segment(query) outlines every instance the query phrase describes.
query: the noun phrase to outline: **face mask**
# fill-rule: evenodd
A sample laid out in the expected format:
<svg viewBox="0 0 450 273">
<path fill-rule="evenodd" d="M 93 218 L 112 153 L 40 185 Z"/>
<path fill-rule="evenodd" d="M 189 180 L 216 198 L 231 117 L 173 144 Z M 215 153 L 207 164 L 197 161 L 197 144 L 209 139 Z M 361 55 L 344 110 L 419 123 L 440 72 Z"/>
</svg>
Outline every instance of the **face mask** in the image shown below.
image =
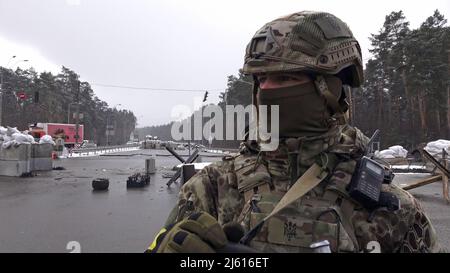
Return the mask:
<svg viewBox="0 0 450 273">
<path fill-rule="evenodd" d="M 325 99 L 318 94 L 315 87 L 314 82 L 311 81 L 306 83 L 298 85 L 283 88 L 258 90 L 257 97 L 257 101 L 258 105 L 279 105 L 279 133 L 281 138 L 291 137 L 314 136 L 326 133 L 329 129 L 329 122 L 331 114 L 327 107 Z M 334 93 L 341 92 L 342 85 L 337 86 L 334 84 L 328 88 Z M 271 125 L 270 110 L 266 121 L 260 120 L 260 122 L 266 122 Z"/>
</svg>

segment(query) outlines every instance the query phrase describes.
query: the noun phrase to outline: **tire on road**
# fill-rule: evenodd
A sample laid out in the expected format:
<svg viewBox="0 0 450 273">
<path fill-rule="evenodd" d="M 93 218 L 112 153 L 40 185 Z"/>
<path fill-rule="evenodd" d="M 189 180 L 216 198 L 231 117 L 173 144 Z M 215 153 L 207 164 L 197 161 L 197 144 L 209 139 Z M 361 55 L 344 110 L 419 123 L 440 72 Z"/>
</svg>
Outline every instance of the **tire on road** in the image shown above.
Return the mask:
<svg viewBox="0 0 450 273">
<path fill-rule="evenodd" d="M 94 190 L 98 191 L 107 190 L 109 186 L 109 180 L 105 178 L 97 178 L 92 181 L 92 186 Z"/>
</svg>

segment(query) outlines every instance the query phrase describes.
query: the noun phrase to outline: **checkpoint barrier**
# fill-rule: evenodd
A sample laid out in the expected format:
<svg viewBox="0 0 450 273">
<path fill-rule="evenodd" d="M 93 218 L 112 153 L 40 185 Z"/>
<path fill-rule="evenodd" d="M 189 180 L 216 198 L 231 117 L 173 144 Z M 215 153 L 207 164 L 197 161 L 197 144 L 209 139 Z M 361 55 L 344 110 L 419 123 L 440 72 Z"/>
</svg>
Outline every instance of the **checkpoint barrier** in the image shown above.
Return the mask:
<svg viewBox="0 0 450 273">
<path fill-rule="evenodd" d="M 15 146 L 14 145 L 6 149 L 0 146 L 0 176 L 20 176 L 26 173 L 31 172 L 31 160 L 30 162 L 31 154 L 31 144 L 25 144 L 21 145 Z"/>
<path fill-rule="evenodd" d="M 0 176 L 21 176 L 36 171 L 49 171 L 53 169 L 53 145 L 48 143 L 40 144 L 27 144 L 13 145 L 7 149 L 0 147 Z M 129 145 L 124 145 L 110 146 L 91 148 L 72 149 L 71 154 L 80 156 L 85 155 L 98 155 L 106 153 L 126 151 L 140 148 L 138 144 L 131 144 Z"/>
<path fill-rule="evenodd" d="M 436 182 L 442 181 L 443 189 L 443 196 L 447 203 L 450 204 L 449 185 L 448 186 L 450 175 L 450 171 L 448 168 L 448 161 L 447 159 L 448 155 L 446 150 L 442 148 L 442 156 L 440 161 L 433 156 L 424 149 L 421 149 L 420 151 L 423 157 L 434 165 L 436 170 L 437 168 L 440 172 L 440 174 L 421 180 L 409 185 L 402 188 L 405 190 L 409 190 Z"/>
<path fill-rule="evenodd" d="M 52 170 L 53 165 L 52 162 L 52 158 L 53 144 L 39 144 L 36 143 L 32 144 L 27 144 L 13 145 L 10 147 L 5 149 L 0 146 L 0 176 L 20 176 L 35 171 L 47 171 Z"/>
<path fill-rule="evenodd" d="M 48 171 L 53 169 L 52 152 L 53 154 L 53 145 L 48 143 L 45 143 L 41 144 L 32 144 L 31 146 L 30 163 L 31 167 L 31 171 Z"/>
</svg>

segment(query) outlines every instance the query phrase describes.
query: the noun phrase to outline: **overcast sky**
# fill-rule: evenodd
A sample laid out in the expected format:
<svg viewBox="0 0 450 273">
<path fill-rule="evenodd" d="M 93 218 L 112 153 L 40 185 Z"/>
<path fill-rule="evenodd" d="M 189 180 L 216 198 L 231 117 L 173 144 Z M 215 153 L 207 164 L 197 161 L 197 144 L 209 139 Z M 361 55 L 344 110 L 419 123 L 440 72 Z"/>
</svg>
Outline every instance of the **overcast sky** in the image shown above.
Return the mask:
<svg viewBox="0 0 450 273">
<path fill-rule="evenodd" d="M 183 104 L 194 107 L 193 96 L 203 97 L 203 92 L 182 92 L 154 91 L 104 87 L 97 84 L 173 89 L 211 90 L 208 102 L 215 103 L 219 101 L 219 93 L 225 89 L 228 75 L 235 75 L 242 66 L 245 47 L 255 32 L 267 22 L 280 16 L 303 10 L 315 10 L 333 13 L 349 25 L 362 47 L 364 60 L 369 59 L 370 33 L 377 33 L 382 26 L 386 15 L 393 11 L 403 10 L 413 29 L 418 26 L 437 9 L 448 19 L 450 15 L 450 0 L 409 1 L 403 0 L 352 1 L 322 0 L 307 1 L 281 0 L 272 1 L 260 0 L 229 0 L 225 1 L 207 0 L 68 0 L 0 0 L 0 65 L 5 67 L 13 54 L 19 59 L 29 59 L 28 63 L 16 63 L 23 68 L 33 66 L 38 71 L 50 71 L 58 73 L 62 64 L 80 74 L 82 80 L 90 82 L 97 96 L 107 102 L 110 106 L 133 111 L 138 119 L 138 126 L 165 124 L 171 120 L 171 109 L 176 105 Z M 16 64 L 10 61 L 9 66 Z"/>
</svg>

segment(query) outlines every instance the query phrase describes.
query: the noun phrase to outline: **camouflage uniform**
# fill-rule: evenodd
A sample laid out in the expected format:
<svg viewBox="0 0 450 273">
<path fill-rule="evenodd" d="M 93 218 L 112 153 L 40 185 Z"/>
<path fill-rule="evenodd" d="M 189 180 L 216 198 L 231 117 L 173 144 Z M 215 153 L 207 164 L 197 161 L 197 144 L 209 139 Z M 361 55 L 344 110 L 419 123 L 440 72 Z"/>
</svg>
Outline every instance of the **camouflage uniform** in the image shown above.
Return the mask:
<svg viewBox="0 0 450 273">
<path fill-rule="evenodd" d="M 167 235 L 159 236 L 150 249 L 165 252 L 189 251 L 195 247 L 180 248 L 187 240 L 193 245 L 203 240 L 215 246 L 222 246 L 227 242 L 218 230 L 232 223 L 240 224 L 248 232 L 271 212 L 279 201 L 297 180 L 315 163 L 322 166 L 335 162 L 327 177 L 309 192 L 267 220 L 250 243 L 252 248 L 267 252 L 310 252 L 310 244 L 327 239 L 333 252 L 361 252 L 370 251 L 373 245 L 379 244 L 381 252 L 437 252 L 441 250 L 432 225 L 418 202 L 407 192 L 392 184 L 382 184 L 382 192 L 388 192 L 400 200 L 401 208 L 394 211 L 386 207 L 368 208 L 350 197 L 347 190 L 358 162 L 366 152 L 368 140 L 358 129 L 348 125 L 346 119 L 347 107 L 342 85 L 357 87 L 363 83 L 362 57 L 359 45 L 347 25 L 331 14 L 319 12 L 299 12 L 279 18 L 267 24 L 257 32 L 247 47 L 243 72 L 255 76 L 266 73 L 300 72 L 311 74 L 314 81 L 313 89 L 321 99 L 312 96 L 321 110 L 308 117 L 308 112 L 300 114 L 303 119 L 294 120 L 284 128 L 294 123 L 295 129 L 281 136 L 279 147 L 274 151 L 261 151 L 261 142 L 247 141 L 242 144 L 239 155 L 225 157 L 222 161 L 206 167 L 188 181 L 181 189 L 178 203 L 167 220 L 166 227 L 177 226 L 175 231 L 163 231 Z M 310 103 L 309 99 L 299 99 L 286 110 L 284 120 L 280 114 L 280 123 L 289 120 L 289 113 L 300 115 L 293 108 L 300 108 L 302 103 Z M 259 84 L 254 77 L 253 103 L 258 104 Z M 203 217 L 209 225 L 198 224 L 199 212 L 205 212 L 213 217 Z M 215 251 L 206 244 L 196 250 L 208 252 Z M 208 226 L 212 227 L 214 235 L 208 234 Z M 308 118 L 318 122 L 310 124 Z M 212 242 L 215 237 L 221 242 Z M 154 247 L 163 244 L 162 248 Z M 310 109 L 318 109 L 308 105 Z M 323 110 L 326 114 L 319 114 Z"/>
<path fill-rule="evenodd" d="M 321 137 L 298 139 L 286 139 L 275 152 L 259 152 L 250 144 L 243 145 L 239 155 L 225 157 L 223 161 L 211 164 L 193 177 L 182 187 L 175 213 L 168 220 L 167 224 L 181 220 L 194 212 L 204 211 L 212 215 L 223 226 L 231 222 L 241 223 L 247 231 L 272 210 L 275 204 L 288 189 L 292 180 L 292 161 L 296 161 L 299 176 L 321 155 L 330 153 L 337 154 L 340 160 L 331 176 L 295 203 L 284 209 L 265 224 L 250 246 L 262 251 L 275 252 L 309 252 L 309 244 L 326 239 L 331 242 L 331 249 L 335 252 L 366 252 L 370 241 L 376 241 L 381 245 L 381 252 L 439 252 L 440 249 L 434 229 L 419 203 L 407 192 L 394 185 L 383 185 L 383 191 L 392 193 L 400 199 L 401 209 L 392 212 L 382 207 L 371 212 L 350 198 L 344 189 L 350 181 L 357 160 L 364 152 L 367 139 L 358 129 L 347 126 L 340 126 L 331 133 Z M 252 200 L 259 213 L 251 204 Z M 252 195 L 246 198 L 246 194 Z"/>
</svg>

